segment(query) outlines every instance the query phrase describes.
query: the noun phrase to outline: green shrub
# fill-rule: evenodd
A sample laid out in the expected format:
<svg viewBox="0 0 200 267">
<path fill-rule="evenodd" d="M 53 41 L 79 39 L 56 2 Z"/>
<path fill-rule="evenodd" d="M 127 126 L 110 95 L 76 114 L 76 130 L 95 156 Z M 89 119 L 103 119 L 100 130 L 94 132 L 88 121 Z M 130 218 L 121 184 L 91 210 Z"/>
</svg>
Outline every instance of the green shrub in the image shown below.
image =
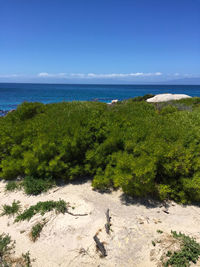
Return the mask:
<svg viewBox="0 0 200 267">
<path fill-rule="evenodd" d="M 161 200 L 164 200 L 169 199 L 173 192 L 173 190 L 170 185 L 160 184 L 158 186 L 158 194 Z"/>
<path fill-rule="evenodd" d="M 1 175 L 4 179 L 8 180 L 12 180 L 17 178 L 19 175 L 23 173 L 22 168 L 22 161 L 15 158 L 11 156 L 6 157 L 8 158 L 2 160 L 1 163 L 1 168 L 2 170 Z"/>
<path fill-rule="evenodd" d="M 6 188 L 6 191 L 13 191 L 19 189 L 19 183 L 18 183 L 15 181 L 8 181 L 5 188 Z"/>
<path fill-rule="evenodd" d="M 19 213 L 21 207 L 20 202 L 21 201 L 16 201 L 14 200 L 12 204 L 13 205 L 3 205 L 3 211 L 1 215 L 1 216 L 8 215 L 14 215 Z"/>
<path fill-rule="evenodd" d="M 28 251 L 29 252 L 24 253 L 26 254 L 22 253 L 22 261 L 24 265 L 24 267 L 31 267 L 32 266 L 31 262 L 34 261 L 35 261 L 35 259 L 31 259 L 30 256 L 30 252 Z"/>
<path fill-rule="evenodd" d="M 178 109 L 174 106 L 172 105 L 168 105 L 163 108 L 162 109 L 160 112 L 160 114 L 164 115 L 176 112 L 177 110 Z"/>
<path fill-rule="evenodd" d="M 6 234 L 2 233 L 4 234 L 0 234 L 0 266 L 5 267 L 15 266 L 13 264 L 17 263 L 17 265 L 19 265 L 22 267 L 30 267 L 32 266 L 31 263 L 33 261 L 30 257 L 30 253 L 28 252 L 24 254 L 19 258 L 15 258 L 14 256 L 15 250 L 14 252 L 15 246 L 15 241 L 12 241 L 10 235 Z"/>
<path fill-rule="evenodd" d="M 22 186 L 23 186 L 26 193 L 30 195 L 37 195 L 43 192 L 45 192 L 49 189 L 55 184 L 53 180 L 51 179 L 42 179 L 40 178 L 38 179 L 28 176 L 23 180 Z"/>
<path fill-rule="evenodd" d="M 109 176 L 109 168 L 104 172 L 100 167 L 97 171 L 95 176 L 92 182 L 92 186 L 96 189 L 103 191 L 108 189 L 109 187 L 113 187 L 113 183 L 112 178 L 113 177 Z"/>
<path fill-rule="evenodd" d="M 138 96 L 133 98 L 132 101 L 137 101 L 135 102 L 144 101 L 155 96 L 156 95 L 151 94 L 147 94 L 143 96 Z"/>
<path fill-rule="evenodd" d="M 44 110 L 44 105 L 41 103 L 32 103 L 24 102 L 18 107 L 14 114 L 14 115 L 19 117 L 21 120 L 25 120 L 30 119 L 36 115 L 43 112 Z"/>
<path fill-rule="evenodd" d="M 196 172 L 194 176 L 189 179 L 187 178 L 182 178 L 181 182 L 182 182 L 183 191 L 184 191 L 188 198 L 188 199 L 192 198 L 194 200 L 192 201 L 199 202 L 200 200 L 200 172 Z"/>
<path fill-rule="evenodd" d="M 200 98 L 198 97 L 193 97 L 191 98 L 187 98 L 175 101 L 174 102 L 179 104 L 183 104 L 189 106 L 196 106 L 200 105 Z"/>
<path fill-rule="evenodd" d="M 65 213 L 67 209 L 67 204 L 64 200 L 60 200 L 58 201 L 51 201 L 39 202 L 35 205 L 31 206 L 22 213 L 17 216 L 15 220 L 15 222 L 23 221 L 26 220 L 30 220 L 35 214 L 39 213 L 42 215 L 43 215 L 47 212 L 54 210 L 58 213 Z"/>
<path fill-rule="evenodd" d="M 4 263 L 4 264 L 6 263 L 5 260 L 9 257 L 13 250 L 15 245 L 15 242 L 12 241 L 10 235 L 7 234 L 7 235 L 3 233 L 4 234 L 0 234 L 0 261 Z"/>
<path fill-rule="evenodd" d="M 174 233 L 172 230 L 172 233 L 173 237 L 179 240 L 181 245 L 181 249 L 172 253 L 173 252 L 168 251 L 167 256 L 170 257 L 166 262 L 165 265 L 166 267 L 169 266 L 177 266 L 177 267 L 181 266 L 185 267 L 190 266 L 190 264 L 192 261 L 195 265 L 200 255 L 200 244 L 197 243 L 195 239 L 189 237 L 181 233 L 177 234 L 174 230 Z"/>
<path fill-rule="evenodd" d="M 31 238 L 33 241 L 34 242 L 38 239 L 43 228 L 45 224 L 46 223 L 38 223 L 32 227 L 30 235 L 31 235 Z"/>
<path fill-rule="evenodd" d="M 145 101 L 149 96 L 145 96 L 134 99 L 123 101 L 116 105 L 110 105 L 94 102 L 67 102 L 45 105 L 38 103 L 24 103 L 18 107 L 16 111 L 0 119 L 0 178 L 11 180 L 19 176 L 26 177 L 23 182 L 24 188 L 26 193 L 35 195 L 47 190 L 52 187 L 54 183 L 61 179 L 65 182 L 90 177 L 94 188 L 105 190 L 112 188 L 121 188 L 127 194 L 134 196 L 141 196 L 148 195 L 162 199 L 173 199 L 178 202 L 187 203 L 200 200 L 200 161 L 199 157 L 200 149 L 200 99 L 198 98 L 154 104 L 150 104 Z"/>
</svg>

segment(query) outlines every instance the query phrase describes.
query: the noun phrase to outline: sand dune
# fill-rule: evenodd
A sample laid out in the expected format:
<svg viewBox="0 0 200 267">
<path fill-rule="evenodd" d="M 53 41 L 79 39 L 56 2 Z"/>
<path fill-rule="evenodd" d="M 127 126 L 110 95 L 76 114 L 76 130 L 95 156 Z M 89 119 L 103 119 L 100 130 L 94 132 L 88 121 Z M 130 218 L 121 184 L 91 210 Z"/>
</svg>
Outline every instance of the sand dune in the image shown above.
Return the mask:
<svg viewBox="0 0 200 267">
<path fill-rule="evenodd" d="M 21 202 L 23 209 L 35 204 L 39 201 L 56 200 L 62 199 L 70 203 L 73 209 L 69 210 L 74 213 L 88 213 L 88 216 L 72 216 L 69 214 L 57 214 L 50 212 L 43 216 L 35 215 L 28 223 L 27 221 L 15 223 L 13 217 L 4 216 L 0 217 L 0 226 L 1 232 L 9 233 L 14 241 L 16 239 L 16 255 L 20 254 L 29 250 L 32 258 L 36 259 L 32 266 L 54 267 L 61 266 L 123 266 L 159 266 L 159 259 L 162 251 L 158 251 L 152 245 L 152 240 L 162 237 L 157 231 L 159 229 L 163 231 L 165 236 L 172 230 L 181 231 L 196 238 L 200 242 L 200 234 L 199 230 L 200 220 L 200 208 L 195 206 L 181 206 L 169 201 L 166 205 L 149 200 L 139 201 L 124 198 L 121 191 L 102 194 L 92 190 L 90 182 L 73 185 L 72 184 L 62 187 L 54 188 L 48 192 L 36 197 L 26 195 L 21 191 L 5 193 L 5 182 L 0 182 L 0 204 L 11 204 L 15 199 Z M 44 227 L 40 237 L 35 243 L 30 240 L 29 235 L 32 226 L 44 217 L 48 222 Z M 108 257 L 102 258 L 97 250 L 93 237 L 98 230 L 98 238 L 104 242 Z M 105 214 L 108 207 L 110 211 L 112 227 L 110 235 L 106 234 L 105 229 L 106 218 Z"/>
</svg>

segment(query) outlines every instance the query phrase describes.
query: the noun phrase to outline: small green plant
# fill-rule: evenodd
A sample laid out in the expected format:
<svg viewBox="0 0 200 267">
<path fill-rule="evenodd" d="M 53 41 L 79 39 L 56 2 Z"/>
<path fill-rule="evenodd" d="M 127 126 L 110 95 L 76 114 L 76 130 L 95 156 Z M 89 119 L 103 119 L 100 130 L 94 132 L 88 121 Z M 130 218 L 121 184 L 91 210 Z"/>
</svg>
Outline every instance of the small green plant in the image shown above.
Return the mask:
<svg viewBox="0 0 200 267">
<path fill-rule="evenodd" d="M 157 233 L 162 234 L 163 232 L 163 231 L 158 229 L 157 232 Z"/>
<path fill-rule="evenodd" d="M 4 234 L 0 234 L 0 266 L 3 267 L 8 267 L 15 266 L 14 263 L 19 263 L 16 265 L 20 265 L 22 267 L 29 267 L 33 266 L 31 264 L 32 261 L 30 257 L 30 253 L 28 252 L 24 254 L 22 254 L 22 256 L 18 258 L 16 258 L 13 256 L 15 247 L 15 241 L 12 241 L 10 235 L 3 233 Z"/>
<path fill-rule="evenodd" d="M 24 267 L 31 267 L 32 266 L 31 263 L 33 261 L 30 257 L 30 252 L 29 251 L 24 254 L 22 254 L 22 256 L 24 263 Z"/>
<path fill-rule="evenodd" d="M 65 213 L 67 210 L 67 204 L 64 200 L 60 200 L 58 201 L 51 201 L 39 202 L 35 205 L 31 206 L 22 213 L 17 216 L 15 220 L 15 222 L 23 221 L 26 220 L 30 220 L 35 214 L 39 213 L 42 215 L 43 215 L 47 212 L 54 210 L 58 213 Z"/>
<path fill-rule="evenodd" d="M 14 215 L 19 213 L 21 207 L 20 202 L 21 201 L 16 201 L 14 200 L 12 204 L 13 205 L 3 205 L 3 211 L 1 215 L 3 216 L 6 215 Z"/>
<path fill-rule="evenodd" d="M 13 250 L 15 245 L 15 242 L 11 240 L 11 238 L 8 234 L 4 234 L 4 233 L 0 235 L 0 264 L 1 262 L 5 264 L 7 262 L 5 262 L 8 257 L 9 257 Z M 2 266 L 4 266 L 3 264 Z"/>
<path fill-rule="evenodd" d="M 167 257 L 171 257 L 166 261 L 165 266 L 166 267 L 170 266 L 181 267 L 186 267 L 190 266 L 191 261 L 192 262 L 195 264 L 197 261 L 200 255 L 200 244 L 196 242 L 196 240 L 195 239 L 185 235 L 183 233 L 179 233 L 179 234 L 175 231 L 171 231 L 172 235 L 174 238 L 179 240 L 181 245 L 181 249 L 179 251 L 175 251 L 175 252 L 168 251 L 166 255 Z"/>
<path fill-rule="evenodd" d="M 43 228 L 45 224 L 45 222 L 41 223 L 40 222 L 38 223 L 32 227 L 32 229 L 30 233 L 31 238 L 33 241 L 34 242 L 38 239 Z"/>
<path fill-rule="evenodd" d="M 169 250 L 166 255 L 168 257 L 170 257 L 172 254 L 171 250 L 170 252 Z"/>
<path fill-rule="evenodd" d="M 28 176 L 24 179 L 22 184 L 26 193 L 26 194 L 33 195 L 37 195 L 43 192 L 45 192 L 49 190 L 54 185 L 54 181 L 50 179 L 36 179 L 32 177 Z"/>
<path fill-rule="evenodd" d="M 19 184 L 15 181 L 8 181 L 5 188 L 7 192 L 8 191 L 13 191 L 19 189 Z"/>
<path fill-rule="evenodd" d="M 155 246 L 156 246 L 156 245 L 155 241 L 152 241 L 152 245 Z"/>
</svg>

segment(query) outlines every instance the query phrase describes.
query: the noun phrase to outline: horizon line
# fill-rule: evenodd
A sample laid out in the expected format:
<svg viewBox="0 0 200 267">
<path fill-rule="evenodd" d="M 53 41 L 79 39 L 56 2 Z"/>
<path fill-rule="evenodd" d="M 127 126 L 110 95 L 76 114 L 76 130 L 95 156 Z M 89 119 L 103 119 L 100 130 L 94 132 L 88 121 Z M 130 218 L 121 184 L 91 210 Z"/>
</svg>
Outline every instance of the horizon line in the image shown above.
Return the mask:
<svg viewBox="0 0 200 267">
<path fill-rule="evenodd" d="M 150 83 L 149 82 L 145 83 L 69 83 L 45 82 L 1 82 L 0 80 L 0 84 L 29 84 L 50 85 L 122 85 L 128 86 L 126 85 L 156 85 L 173 86 L 183 86 L 181 85 L 187 86 L 191 86 L 189 85 L 196 86 L 200 86 L 200 82 L 199 84 L 192 84 L 194 83 L 189 84 L 179 83 L 181 84 L 176 84 L 164 82 L 164 83 L 159 82 L 155 83 L 154 82 Z"/>
</svg>

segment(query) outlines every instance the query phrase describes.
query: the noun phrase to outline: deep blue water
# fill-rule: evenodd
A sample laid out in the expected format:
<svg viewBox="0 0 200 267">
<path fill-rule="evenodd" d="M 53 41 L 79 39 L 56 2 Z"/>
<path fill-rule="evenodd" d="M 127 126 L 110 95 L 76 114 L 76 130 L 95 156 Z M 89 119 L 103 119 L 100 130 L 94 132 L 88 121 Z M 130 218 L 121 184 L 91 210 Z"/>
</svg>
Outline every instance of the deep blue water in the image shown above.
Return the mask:
<svg viewBox="0 0 200 267">
<path fill-rule="evenodd" d="M 83 85 L 55 84 L 28 84 L 0 83 L 0 110 L 6 110 L 15 109 L 17 105 L 25 101 L 34 102 L 51 103 L 65 101 L 82 100 L 80 101 L 89 100 L 96 100 L 104 102 L 109 102 L 114 99 L 122 100 L 151 93 L 151 94 L 170 93 L 176 93 L 187 94 L 191 96 L 200 96 L 200 85 Z"/>
</svg>

